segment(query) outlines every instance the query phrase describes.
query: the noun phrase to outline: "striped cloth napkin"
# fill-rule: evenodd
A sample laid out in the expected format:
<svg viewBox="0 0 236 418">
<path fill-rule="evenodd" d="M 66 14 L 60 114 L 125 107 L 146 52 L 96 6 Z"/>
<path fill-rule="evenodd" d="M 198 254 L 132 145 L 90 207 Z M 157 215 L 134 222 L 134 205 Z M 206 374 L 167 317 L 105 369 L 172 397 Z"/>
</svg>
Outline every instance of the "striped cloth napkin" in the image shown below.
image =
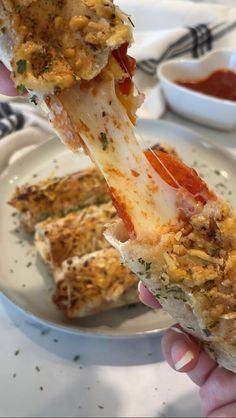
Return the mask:
<svg viewBox="0 0 236 418">
<path fill-rule="evenodd" d="M 222 39 L 231 33 L 233 33 L 236 28 L 236 20 L 231 22 L 220 22 L 213 24 L 202 23 L 184 28 L 185 34 L 179 37 L 173 42 L 167 42 L 164 50 L 160 54 L 156 54 L 153 58 L 141 60 L 138 63 L 138 68 L 149 75 L 155 76 L 159 64 L 166 60 L 185 56 L 190 56 L 193 58 L 198 58 L 202 56 L 207 52 L 211 50 L 217 45 L 217 41 Z"/>
<path fill-rule="evenodd" d="M 7 101 L 4 100 L 0 101 L 0 140 L 11 134 L 12 134 L 24 128 L 31 127 L 35 127 L 43 131 L 52 135 L 54 132 L 50 124 L 46 119 L 42 113 L 35 108 L 30 104 L 29 104 L 27 99 L 16 99 Z"/>
<path fill-rule="evenodd" d="M 25 119 L 24 115 L 20 112 L 14 112 L 11 106 L 7 103 L 0 103 L 0 139 L 1 139 L 7 135 L 8 135 L 23 128 L 25 123 Z"/>
</svg>

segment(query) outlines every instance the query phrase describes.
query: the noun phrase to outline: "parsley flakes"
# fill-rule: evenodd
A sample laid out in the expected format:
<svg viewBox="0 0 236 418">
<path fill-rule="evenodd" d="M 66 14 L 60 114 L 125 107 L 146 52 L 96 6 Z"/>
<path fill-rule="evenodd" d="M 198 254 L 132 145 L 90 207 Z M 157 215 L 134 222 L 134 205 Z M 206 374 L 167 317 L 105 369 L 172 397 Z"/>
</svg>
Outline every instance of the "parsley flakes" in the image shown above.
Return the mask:
<svg viewBox="0 0 236 418">
<path fill-rule="evenodd" d="M 26 60 L 21 59 L 19 60 L 18 60 L 16 64 L 17 66 L 17 71 L 19 74 L 23 74 L 26 70 L 27 66 L 27 64 Z"/>
<path fill-rule="evenodd" d="M 36 107 L 38 104 L 38 99 L 36 95 L 34 95 L 30 97 L 30 99 L 31 103 L 33 103 Z"/>
<path fill-rule="evenodd" d="M 108 146 L 108 142 L 106 133 L 102 132 L 101 131 L 100 136 L 102 144 L 102 149 L 105 150 L 106 150 Z"/>
</svg>

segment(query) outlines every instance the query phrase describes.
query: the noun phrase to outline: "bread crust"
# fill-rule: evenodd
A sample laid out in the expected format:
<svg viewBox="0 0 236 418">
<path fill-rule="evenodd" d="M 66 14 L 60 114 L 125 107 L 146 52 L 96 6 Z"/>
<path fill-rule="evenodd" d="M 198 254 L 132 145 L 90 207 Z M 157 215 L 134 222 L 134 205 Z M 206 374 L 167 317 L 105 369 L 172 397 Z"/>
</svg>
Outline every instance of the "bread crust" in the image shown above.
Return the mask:
<svg viewBox="0 0 236 418">
<path fill-rule="evenodd" d="M 7 67 L 12 70 L 12 76 L 16 86 L 23 86 L 28 89 L 44 94 L 56 94 L 82 80 L 88 81 L 96 77 L 107 64 L 111 52 L 125 43 L 131 44 L 132 38 L 131 24 L 127 16 L 110 0 L 56 0 L 52 1 L 38 0 L 0 0 L 1 17 L 0 28 L 0 56 Z"/>
<path fill-rule="evenodd" d="M 217 361 L 220 365 L 236 373 L 236 245 L 236 216 L 227 204 L 218 200 L 206 204 L 200 212 L 192 216 L 187 224 L 178 231 L 170 231 L 161 235 L 157 242 L 142 242 L 128 239 L 123 225 L 120 221 L 109 226 L 106 233 L 107 239 L 120 253 L 124 261 L 134 273 L 138 276 L 171 316 L 181 325 L 183 329 L 200 340 L 211 357 Z"/>
</svg>

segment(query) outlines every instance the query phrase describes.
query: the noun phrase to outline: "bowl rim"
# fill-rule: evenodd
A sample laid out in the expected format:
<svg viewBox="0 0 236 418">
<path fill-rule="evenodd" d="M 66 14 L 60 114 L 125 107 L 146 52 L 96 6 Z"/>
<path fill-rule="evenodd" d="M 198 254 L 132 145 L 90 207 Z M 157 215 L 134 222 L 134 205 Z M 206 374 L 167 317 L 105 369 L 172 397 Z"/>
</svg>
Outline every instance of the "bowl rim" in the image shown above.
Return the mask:
<svg viewBox="0 0 236 418">
<path fill-rule="evenodd" d="M 236 50 L 229 48 L 218 48 L 207 53 L 203 56 L 199 58 L 182 58 L 176 59 L 174 58 L 166 61 L 160 64 L 157 70 L 157 74 L 160 82 L 165 81 L 168 85 L 177 89 L 188 95 L 196 96 L 200 99 L 211 102 L 215 102 L 218 104 L 223 105 L 229 107 L 236 107 L 236 101 L 229 100 L 225 99 L 221 99 L 207 94 L 195 91 L 183 86 L 181 86 L 176 83 L 168 78 L 163 72 L 166 66 L 171 65 L 175 66 L 179 64 L 191 63 L 196 64 L 202 63 L 211 59 L 212 56 L 219 55 L 223 53 L 228 53 L 236 56 Z M 213 72 L 209 72 L 208 76 L 209 75 Z M 230 67 L 224 67 L 225 69 Z M 236 75 L 236 69 L 235 72 Z"/>
</svg>

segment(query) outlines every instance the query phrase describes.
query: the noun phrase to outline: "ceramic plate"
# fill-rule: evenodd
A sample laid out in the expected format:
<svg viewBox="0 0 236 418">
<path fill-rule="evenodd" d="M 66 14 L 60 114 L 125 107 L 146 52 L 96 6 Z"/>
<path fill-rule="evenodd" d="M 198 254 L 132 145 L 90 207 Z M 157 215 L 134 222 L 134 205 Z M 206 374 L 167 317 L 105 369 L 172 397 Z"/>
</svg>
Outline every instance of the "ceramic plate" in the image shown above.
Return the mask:
<svg viewBox="0 0 236 418">
<path fill-rule="evenodd" d="M 34 182 L 52 176 L 61 175 L 88 167 L 91 163 L 86 155 L 73 155 L 56 139 L 44 143 L 29 153 L 21 157 L 5 170 L 0 177 L 0 240 L 1 244 L 0 259 L 0 289 L 7 299 L 32 318 L 52 327 L 73 333 L 96 336 L 129 337 L 158 333 L 174 322 L 164 311 L 153 311 L 140 304 L 118 309 L 98 315 L 78 320 L 70 321 L 65 318 L 51 302 L 51 298 L 53 283 L 45 267 L 37 255 L 31 239 L 21 231 L 14 211 L 7 204 L 16 186 L 28 182 Z M 160 121 L 140 121 L 138 128 L 138 133 L 148 145 L 153 145 L 158 142 L 164 142 L 174 146 L 184 161 L 196 168 L 218 194 L 236 206 L 235 165 L 235 159 L 229 154 L 193 132 L 171 123 Z"/>
</svg>

